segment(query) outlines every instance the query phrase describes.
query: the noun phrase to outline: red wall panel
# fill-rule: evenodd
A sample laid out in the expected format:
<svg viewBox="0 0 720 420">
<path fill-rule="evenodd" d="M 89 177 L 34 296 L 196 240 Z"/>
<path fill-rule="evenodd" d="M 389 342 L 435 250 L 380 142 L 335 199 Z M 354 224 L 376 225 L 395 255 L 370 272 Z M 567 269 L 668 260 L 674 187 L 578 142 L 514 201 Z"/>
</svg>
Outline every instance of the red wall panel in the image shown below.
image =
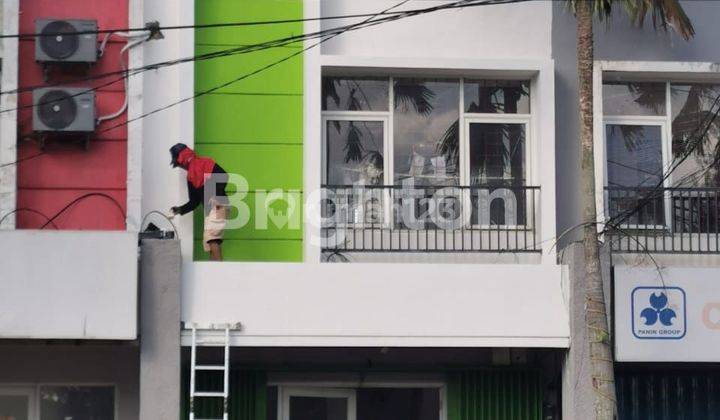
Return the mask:
<svg viewBox="0 0 720 420">
<path fill-rule="evenodd" d="M 125 123 L 127 114 L 101 124 L 91 139 L 89 150 L 84 150 L 80 144 L 51 140 L 42 152 L 32 136 L 32 93 L 28 91 L 19 95 L 18 125 L 20 134 L 18 142 L 18 190 L 17 207 L 31 209 L 51 218 L 77 198 L 88 193 L 102 193 L 110 197 L 93 196 L 74 204 L 56 218 L 55 223 L 59 229 L 88 230 L 125 230 L 127 160 L 127 130 L 125 126 L 104 133 L 107 128 Z M 49 83 L 43 80 L 42 67 L 35 62 L 35 42 L 31 39 L 21 40 L 19 47 L 19 88 L 61 83 L 65 86 L 101 87 L 96 91 L 96 111 L 98 116 L 115 112 L 124 102 L 124 84 L 119 80 L 110 86 L 100 86 L 121 78 L 117 75 L 95 80 L 77 80 L 120 70 L 120 50 L 126 44 L 122 38 L 113 37 L 108 44 L 104 56 L 86 71 L 52 71 Z M 20 33 L 35 33 L 35 19 L 42 18 L 97 19 L 99 29 L 124 29 L 128 27 L 128 0 L 20 0 Z M 17 216 L 17 228 L 37 229 L 45 223 L 44 217 L 30 211 L 20 210 Z M 105 35 L 98 36 L 98 44 Z"/>
</svg>

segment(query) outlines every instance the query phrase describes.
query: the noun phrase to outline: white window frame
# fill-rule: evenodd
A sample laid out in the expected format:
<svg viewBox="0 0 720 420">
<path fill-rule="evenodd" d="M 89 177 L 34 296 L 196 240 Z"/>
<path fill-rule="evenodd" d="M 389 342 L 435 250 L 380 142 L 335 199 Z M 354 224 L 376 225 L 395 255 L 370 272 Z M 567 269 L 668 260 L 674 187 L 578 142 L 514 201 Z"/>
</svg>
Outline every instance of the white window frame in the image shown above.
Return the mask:
<svg viewBox="0 0 720 420">
<path fill-rule="evenodd" d="M 534 159 L 537 153 L 533 138 L 533 84 L 531 80 L 511 78 L 506 79 L 498 78 L 456 77 L 435 76 L 426 74 L 417 78 L 438 78 L 458 81 L 459 139 L 459 179 L 458 187 L 470 186 L 469 124 L 474 123 L 503 124 L 525 124 L 525 162 L 524 175 L 526 187 L 534 185 Z M 530 90 L 530 113 L 507 114 L 503 113 L 476 113 L 466 112 L 464 86 L 466 80 L 520 80 L 528 83 Z M 327 122 L 331 120 L 348 121 L 375 121 L 384 122 L 384 159 L 383 178 L 384 186 L 395 186 L 394 157 L 394 82 L 397 77 L 388 76 L 388 111 L 341 111 L 335 110 L 321 111 L 321 169 L 321 184 L 327 185 L 328 162 L 327 157 Z M 474 228 L 488 229 L 489 228 L 505 230 L 510 229 L 532 229 L 531 220 L 537 217 L 529 217 L 532 210 L 528 199 L 526 223 L 521 225 L 488 225 L 470 224 Z M 384 189 L 385 209 L 382 227 L 387 228 L 393 225 L 392 204 L 395 195 Z M 470 208 L 470 190 L 462 198 L 463 212 Z M 354 223 L 352 227 L 359 228 L 368 227 L 365 223 Z M 322 77 L 355 77 L 357 76 L 324 75 Z M 342 228 L 348 225 L 342 224 L 334 227 Z"/>
<path fill-rule="evenodd" d="M 440 408 L 438 415 L 438 420 L 447 420 L 447 384 L 443 382 L 417 380 L 419 381 L 363 381 L 359 382 L 345 381 L 315 381 L 299 382 L 269 381 L 268 386 L 278 386 L 278 403 L 277 412 L 280 420 L 289 420 L 289 396 L 324 396 L 333 397 L 337 395 L 342 397 L 351 391 L 353 398 L 353 406 L 352 417 L 348 420 L 355 420 L 357 409 L 356 393 L 358 389 L 377 388 L 403 389 L 408 388 L 428 388 L 437 389 Z M 284 416 L 287 411 L 288 417 Z"/>
<path fill-rule="evenodd" d="M 389 132 L 391 124 L 390 112 L 358 111 L 324 111 L 322 115 L 322 173 L 321 177 L 322 185 L 327 185 L 328 160 L 327 157 L 327 127 L 329 121 L 379 122 L 383 124 L 383 182 L 382 187 L 389 185 L 390 175 L 387 170 L 388 153 L 391 153 L 389 143 L 390 137 Z M 383 219 L 382 223 L 376 224 L 371 224 L 363 222 L 359 223 L 338 223 L 333 225 L 333 229 L 350 227 L 357 228 L 363 228 L 378 225 L 383 228 L 389 227 L 392 222 L 391 217 L 392 206 L 389 205 L 391 197 L 390 191 L 386 188 L 382 188 L 383 206 Z"/>
<path fill-rule="evenodd" d="M 323 387 L 312 387 L 304 386 L 302 387 L 278 387 L 278 412 L 281 420 L 290 420 L 290 398 L 295 397 L 341 398 L 347 399 L 347 420 L 356 420 L 357 407 L 356 390 L 350 389 Z"/>
<path fill-rule="evenodd" d="M 667 116 L 605 116 L 603 119 L 603 134 L 604 154 L 605 156 L 603 168 L 604 177 L 604 188 L 609 187 L 607 149 L 607 125 L 652 126 L 660 127 L 661 135 L 662 170 L 664 174 L 672 163 L 671 126 L 668 122 Z M 671 198 L 669 192 L 665 192 L 664 205 L 665 225 L 659 225 L 633 224 L 624 223 L 620 226 L 624 229 L 637 229 L 658 230 L 671 228 Z M 609 201 L 609 195 L 608 199 L 604 200 L 603 210 L 605 215 L 609 216 L 610 212 Z M 663 180 L 663 185 L 666 189 L 672 186 L 672 175 Z M 605 190 L 603 187 L 603 195 Z"/>
<path fill-rule="evenodd" d="M 532 159 L 530 155 L 531 145 L 530 135 L 531 125 L 531 116 L 528 114 L 470 114 L 466 113 L 463 117 L 464 123 L 463 131 L 465 148 L 465 158 L 462 165 L 461 176 L 461 181 L 472 188 L 471 182 L 470 159 L 470 142 L 469 133 L 470 125 L 475 123 L 486 124 L 509 124 L 524 125 L 525 133 L 525 142 L 524 146 L 525 150 L 523 176 L 526 184 L 522 187 L 532 186 L 529 182 L 532 172 Z M 533 195 L 530 200 L 526 200 L 526 219 L 524 224 L 505 224 L 501 225 L 481 224 L 471 223 L 472 227 L 486 230 L 489 229 L 512 230 L 519 229 L 532 229 L 531 216 L 532 208 L 531 200 L 534 200 L 534 190 L 525 188 L 524 193 Z M 470 209 L 470 196 L 465 198 L 467 207 L 465 209 Z"/>
</svg>

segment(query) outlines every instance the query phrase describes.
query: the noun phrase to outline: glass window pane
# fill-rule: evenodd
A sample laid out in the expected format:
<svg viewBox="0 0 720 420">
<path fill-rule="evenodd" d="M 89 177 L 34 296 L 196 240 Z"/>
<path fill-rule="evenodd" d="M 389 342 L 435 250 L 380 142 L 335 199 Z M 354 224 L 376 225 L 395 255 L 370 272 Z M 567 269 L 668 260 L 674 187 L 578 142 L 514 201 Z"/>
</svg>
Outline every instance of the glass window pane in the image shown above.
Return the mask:
<svg viewBox="0 0 720 420">
<path fill-rule="evenodd" d="M 625 220 L 625 224 L 654 225 L 663 225 L 665 219 L 663 198 L 661 194 L 648 201 L 648 194 L 653 193 L 653 189 L 661 182 L 663 174 L 662 143 L 662 134 L 660 126 L 620 125 L 608 124 L 606 128 L 608 188 L 608 203 L 610 216 L 629 215 Z"/>
<path fill-rule="evenodd" d="M 530 114 L 530 82 L 524 81 L 477 80 L 479 81 L 466 80 L 464 84 L 464 96 L 465 112 L 472 113 Z"/>
<path fill-rule="evenodd" d="M 29 402 L 29 398 L 26 396 L 0 395 L 0 420 L 28 420 Z"/>
<path fill-rule="evenodd" d="M 110 386 L 42 386 L 40 390 L 40 420 L 114 420 L 114 388 Z"/>
<path fill-rule="evenodd" d="M 326 128 L 327 184 L 332 185 L 379 185 L 383 184 L 384 162 L 384 123 L 377 121 L 351 121 L 329 120 Z"/>
<path fill-rule="evenodd" d="M 654 187 L 661 181 L 663 169 L 662 150 L 661 126 L 625 125 L 606 124 L 607 162 L 608 182 L 610 186 L 635 187 Z"/>
<path fill-rule="evenodd" d="M 673 171 L 672 179 L 674 186 L 691 187 L 720 187 L 720 169 L 714 159 L 720 154 L 719 142 L 720 134 L 720 120 L 716 120 L 700 141 L 695 141 L 698 135 L 704 132 L 711 119 L 711 113 L 713 105 L 720 94 L 720 85 L 702 84 L 690 84 L 686 85 L 672 84 L 671 88 L 672 124 L 672 146 L 674 159 L 681 159 L 689 150 L 691 154 Z"/>
<path fill-rule="evenodd" d="M 359 111 L 388 111 L 389 103 L 389 79 L 385 78 L 377 78 L 327 77 L 322 78 L 322 110 Z"/>
<path fill-rule="evenodd" d="M 305 397 L 290 397 L 290 420 L 348 420 L 348 402 L 346 398 Z"/>
<path fill-rule="evenodd" d="M 375 389 L 363 388 L 357 390 L 357 420 L 438 420 L 440 409 L 439 391 L 435 389 L 398 389 L 382 388 Z"/>
<path fill-rule="evenodd" d="M 394 177 L 396 185 L 410 180 L 417 185 L 457 185 L 459 178 L 458 164 L 459 154 L 459 80 L 419 79 L 396 79 L 394 85 Z"/>
<path fill-rule="evenodd" d="M 614 115 L 621 116 L 623 115 L 666 116 L 666 87 L 665 83 L 643 82 L 604 82 L 603 87 L 603 113 L 606 115 Z"/>
<path fill-rule="evenodd" d="M 499 183 L 503 184 L 524 185 L 525 181 L 525 124 L 471 123 L 469 132 L 470 152 L 470 179 L 471 185 L 493 184 Z"/>
</svg>

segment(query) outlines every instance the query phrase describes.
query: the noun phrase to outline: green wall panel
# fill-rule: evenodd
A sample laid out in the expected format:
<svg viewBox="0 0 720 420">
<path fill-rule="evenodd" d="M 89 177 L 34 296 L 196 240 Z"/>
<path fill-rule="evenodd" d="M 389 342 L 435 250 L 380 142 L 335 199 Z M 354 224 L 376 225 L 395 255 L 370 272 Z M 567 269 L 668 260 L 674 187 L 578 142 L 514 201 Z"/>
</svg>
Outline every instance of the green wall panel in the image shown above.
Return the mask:
<svg viewBox="0 0 720 420">
<path fill-rule="evenodd" d="M 448 374 L 448 420 L 542 420 L 542 401 L 543 400 L 541 374 L 538 370 L 492 369 L 481 369 Z"/>
<path fill-rule="evenodd" d="M 222 81 L 230 81 L 287 57 L 298 52 L 300 48 L 272 48 L 266 50 L 226 56 L 198 61 L 196 65 L 196 91 L 204 91 L 215 87 Z M 302 62 L 302 55 L 298 55 L 259 73 L 216 91 L 216 93 L 244 93 L 282 95 L 301 95 L 303 88 L 302 72 L 296 72 L 298 62 Z M 198 46 L 195 51 L 196 55 L 203 55 L 223 51 L 229 47 L 205 46 Z"/>
<path fill-rule="evenodd" d="M 253 22 L 300 19 L 303 15 L 303 9 L 302 0 L 204 0 L 196 2 L 196 24 L 212 24 L 222 22 Z M 304 23 L 300 22 L 252 26 L 242 26 L 200 29 L 196 30 L 196 44 L 240 44 L 245 45 L 283 38 L 294 35 L 302 35 Z"/>
<path fill-rule="evenodd" d="M 200 154 L 211 156 L 228 172 L 241 175 L 248 181 L 250 191 L 261 189 L 269 190 L 276 188 L 291 190 L 302 190 L 302 182 L 301 174 L 302 166 L 302 146 L 298 145 L 226 144 L 200 144 L 196 146 Z"/>
<path fill-rule="evenodd" d="M 254 239 L 252 240 L 227 240 L 223 242 L 223 252 L 225 260 L 253 262 L 283 262 L 302 261 L 303 253 L 302 240 L 262 240 Z M 194 256 L 196 261 L 204 261 L 208 260 L 208 255 L 203 249 L 201 240 L 194 240 Z"/>
<path fill-rule="evenodd" d="M 195 102 L 195 143 L 198 153 L 213 157 L 227 172 L 239 174 L 247 179 L 250 192 L 245 200 L 250 206 L 250 223 L 239 229 L 225 231 L 223 250 L 226 261 L 301 261 L 303 253 L 302 229 L 288 226 L 277 227 L 269 220 L 267 228 L 258 228 L 255 204 L 258 190 L 282 189 L 289 192 L 302 203 L 303 172 L 303 56 L 298 56 L 217 91 L 197 98 Z M 303 0 L 204 0 L 195 2 L 196 23 L 200 25 L 224 22 L 243 22 L 299 19 L 303 17 Z M 199 92 L 214 88 L 240 76 L 258 70 L 301 50 L 301 44 L 195 62 L 195 91 Z M 293 23 L 202 29 L 197 29 L 195 35 L 195 54 L 206 54 L 239 45 L 248 45 L 304 33 L 302 21 Z M 195 259 L 206 259 L 208 255 L 202 249 L 202 213 L 198 211 L 194 216 Z M 296 214 L 302 219 L 302 204 Z M 281 213 L 287 209 L 273 208 Z"/>
<path fill-rule="evenodd" d="M 195 108 L 195 127 L 196 143 L 228 142 L 237 143 L 277 142 L 286 143 L 302 143 L 302 136 L 303 100 L 302 96 L 268 96 L 211 94 L 197 98 Z"/>
</svg>

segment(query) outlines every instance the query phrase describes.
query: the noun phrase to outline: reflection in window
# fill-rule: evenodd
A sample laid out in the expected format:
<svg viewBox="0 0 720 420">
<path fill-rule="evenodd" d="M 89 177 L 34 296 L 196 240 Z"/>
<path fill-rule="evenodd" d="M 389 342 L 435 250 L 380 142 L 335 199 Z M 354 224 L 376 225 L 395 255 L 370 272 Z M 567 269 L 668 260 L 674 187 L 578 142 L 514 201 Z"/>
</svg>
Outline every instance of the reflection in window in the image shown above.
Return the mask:
<svg viewBox="0 0 720 420">
<path fill-rule="evenodd" d="M 348 398 L 307 397 L 296 397 L 294 396 L 290 398 L 290 420 L 348 420 Z"/>
<path fill-rule="evenodd" d="M 459 80 L 419 79 L 396 79 L 394 86 L 394 161 L 395 183 L 400 184 L 404 181 L 411 180 L 417 185 L 456 185 L 459 181 L 458 161 L 459 157 Z"/>
<path fill-rule="evenodd" d="M 665 83 L 632 82 L 605 82 L 603 85 L 603 113 L 606 115 L 619 115 L 634 116 L 638 115 L 651 116 L 663 116 L 666 112 L 666 87 Z"/>
<path fill-rule="evenodd" d="M 499 183 L 517 185 L 524 185 L 525 179 L 525 124 L 472 123 L 469 130 L 470 152 L 470 173 L 471 185 L 495 184 Z"/>
<path fill-rule="evenodd" d="M 40 420 L 114 420 L 114 388 L 110 386 L 41 386 L 40 391 Z"/>
<path fill-rule="evenodd" d="M 673 158 L 679 161 L 686 153 L 691 152 L 689 156 L 674 170 L 672 178 L 674 186 L 687 187 L 720 187 L 720 171 L 715 158 L 720 155 L 720 120 L 716 120 L 701 139 L 697 139 L 698 134 L 704 132 L 712 116 L 712 108 L 720 92 L 720 85 L 702 84 L 691 84 L 687 85 L 671 84 L 672 112 L 672 144 Z"/>
<path fill-rule="evenodd" d="M 327 182 L 331 185 L 379 185 L 383 184 L 384 148 L 384 130 L 383 123 L 379 121 L 355 121 L 329 120 L 326 127 L 327 133 Z"/>
<path fill-rule="evenodd" d="M 357 420 L 439 420 L 440 402 L 438 390 L 430 388 L 426 389 L 414 388 L 401 389 L 383 388 L 363 388 L 357 390 Z"/>
<path fill-rule="evenodd" d="M 476 81 L 466 80 L 464 84 L 464 96 L 465 112 L 474 113 L 529 114 L 530 110 L 529 82 L 525 81 L 516 81 L 484 80 Z"/>
<path fill-rule="evenodd" d="M 659 226 L 664 224 L 665 216 L 662 196 L 648 200 L 647 197 L 652 188 L 662 182 L 663 163 L 662 154 L 662 136 L 661 127 L 657 125 L 625 125 L 607 124 L 606 129 L 607 161 L 609 211 L 611 217 L 627 214 L 626 223 L 633 225 L 652 225 Z"/>
<path fill-rule="evenodd" d="M 657 125 L 627 125 L 610 124 L 606 125 L 607 162 L 608 182 L 610 186 L 637 187 L 650 187 L 655 186 L 661 181 L 663 168 L 661 127 Z"/>
<path fill-rule="evenodd" d="M 389 87 L 387 78 L 374 78 L 322 77 L 322 110 L 339 111 L 388 111 L 388 93 Z"/>
</svg>

